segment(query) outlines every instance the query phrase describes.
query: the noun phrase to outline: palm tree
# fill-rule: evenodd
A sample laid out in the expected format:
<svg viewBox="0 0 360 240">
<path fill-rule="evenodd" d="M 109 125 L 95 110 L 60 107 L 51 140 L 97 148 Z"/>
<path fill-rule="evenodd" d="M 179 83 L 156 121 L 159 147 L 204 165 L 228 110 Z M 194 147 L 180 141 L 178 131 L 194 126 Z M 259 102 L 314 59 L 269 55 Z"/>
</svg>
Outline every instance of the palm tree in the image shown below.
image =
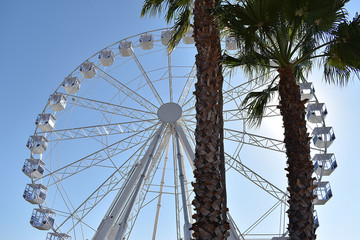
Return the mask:
<svg viewBox="0 0 360 240">
<path fill-rule="evenodd" d="M 248 73 L 266 77 L 269 84 L 263 91 L 249 93 L 243 102 L 243 106 L 249 109 L 249 124 L 255 126 L 260 125 L 266 104 L 271 100 L 274 92 L 278 92 L 280 100 L 278 107 L 283 118 L 284 134 L 284 141 L 286 149 L 288 178 L 289 204 L 288 214 L 289 220 L 288 228 L 290 239 L 303 240 L 316 238 L 314 225 L 312 200 L 316 197 L 313 193 L 315 186 L 313 175 L 313 167 L 310 155 L 310 138 L 307 132 L 305 116 L 305 104 L 307 100 L 302 101 L 298 82 L 306 77 L 314 62 L 317 61 L 323 68 L 326 82 L 344 85 L 355 75 L 359 78 L 360 68 L 360 18 L 358 13 L 352 21 L 347 20 L 347 15 L 344 5 L 350 0 L 239 0 L 232 4 L 228 2 L 218 7 L 217 12 L 218 18 L 222 27 L 237 39 L 240 49 L 235 57 L 224 54 L 224 63 L 229 67 L 241 67 Z M 276 76 L 269 73 L 271 69 L 275 70 Z"/>
<path fill-rule="evenodd" d="M 226 202 L 225 173 L 225 166 L 223 146 L 223 119 L 222 108 L 223 102 L 222 89 L 223 83 L 222 68 L 220 64 L 221 56 L 219 29 L 212 12 L 220 1 L 216 0 L 145 0 L 142 11 L 142 16 L 149 13 L 156 14 L 166 9 L 165 19 L 169 24 L 175 19 L 175 24 L 173 27 L 174 33 L 168 49 L 172 50 L 180 40 L 181 36 L 189 30 L 191 22 L 194 30 L 194 38 L 197 51 L 196 59 L 197 75 L 197 83 L 195 84 L 196 108 L 196 117 L 197 123 L 195 131 L 195 138 L 196 144 L 194 164 L 196 168 L 194 171 L 195 181 L 193 184 L 195 197 L 192 203 L 196 212 L 193 216 L 195 222 L 191 228 L 195 239 L 226 239 L 229 234 L 227 231 L 229 227 L 226 216 L 227 211 Z M 192 16 L 195 17 L 192 23 Z"/>
</svg>

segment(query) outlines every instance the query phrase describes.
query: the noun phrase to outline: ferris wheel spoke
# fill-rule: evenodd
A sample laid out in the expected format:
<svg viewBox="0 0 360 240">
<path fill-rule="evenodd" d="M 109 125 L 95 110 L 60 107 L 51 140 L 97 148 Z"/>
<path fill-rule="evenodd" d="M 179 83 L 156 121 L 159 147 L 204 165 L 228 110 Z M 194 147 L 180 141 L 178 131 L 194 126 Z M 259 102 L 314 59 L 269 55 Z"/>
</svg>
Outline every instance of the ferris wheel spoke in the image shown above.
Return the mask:
<svg viewBox="0 0 360 240">
<path fill-rule="evenodd" d="M 195 95 L 192 95 L 187 101 L 183 103 L 182 107 L 184 110 L 184 112 L 185 114 L 189 112 L 194 110 L 195 108 L 195 101 L 196 103 Z"/>
<path fill-rule="evenodd" d="M 184 117 L 190 117 L 195 118 L 195 113 L 191 113 L 195 111 L 195 106 L 194 106 L 192 107 L 191 107 L 187 109 L 186 108 L 183 112 Z"/>
<path fill-rule="evenodd" d="M 255 90 L 263 88 L 263 87 L 268 85 L 270 80 L 265 80 L 267 81 L 261 80 L 262 81 L 258 80 L 264 76 L 260 76 L 260 77 L 247 81 L 237 86 L 224 91 L 223 96 L 224 100 L 224 104 L 235 101 L 236 104 L 241 98 L 241 97 L 245 96 L 249 93 Z M 271 79 L 273 78 L 269 78 L 267 79 Z"/>
<path fill-rule="evenodd" d="M 109 124 L 90 126 L 85 127 L 73 128 L 54 130 L 50 132 L 43 132 L 48 134 L 47 137 L 49 140 L 49 142 L 63 140 L 78 139 L 85 138 L 89 138 L 113 135 L 120 134 L 126 134 L 135 133 L 143 130 L 149 128 L 149 124 L 154 125 L 159 119 L 150 119 L 148 120 L 138 121 L 124 122 Z M 50 136 L 54 136 L 53 140 Z"/>
<path fill-rule="evenodd" d="M 248 119 L 246 116 L 246 113 L 248 109 L 246 108 L 242 109 L 237 108 L 233 109 L 229 109 L 223 110 L 224 122 L 237 121 L 244 121 Z M 269 105 L 265 107 L 264 116 L 262 117 L 273 117 L 280 116 L 279 109 L 278 111 L 277 106 L 271 105 Z M 184 113 L 187 115 L 184 117 L 189 118 L 195 118 L 195 113 L 191 114 L 186 114 L 186 112 L 189 112 L 193 110 L 195 108 L 191 108 L 189 109 L 184 111 Z"/>
<path fill-rule="evenodd" d="M 237 108 L 235 109 L 228 109 L 223 111 L 224 117 L 224 122 L 237 121 L 245 121 L 249 118 L 247 116 L 248 108 L 239 109 Z M 263 118 L 270 117 L 276 117 L 281 116 L 279 110 L 276 105 L 267 105 L 264 110 L 264 113 Z"/>
<path fill-rule="evenodd" d="M 196 78 L 196 65 L 194 64 L 191 69 L 190 73 L 187 75 L 187 79 L 181 94 L 178 100 L 178 104 L 184 108 L 186 99 L 187 99 L 190 92 L 193 86 L 193 84 Z"/>
<path fill-rule="evenodd" d="M 263 148 L 275 151 L 281 152 L 285 152 L 285 146 L 283 142 L 283 141 L 271 138 L 264 137 L 259 135 L 252 134 L 231 129 L 224 128 L 224 135 L 225 133 L 224 139 L 227 140 L 236 142 L 240 144 L 245 144 Z M 323 152 L 324 150 L 312 147 L 309 149 L 313 150 Z"/>
<path fill-rule="evenodd" d="M 71 220 L 76 223 L 72 223 L 78 225 L 78 224 L 82 224 L 89 228 L 90 229 L 95 232 L 97 230 L 82 220 L 80 217 L 73 216 L 72 215 Z M 57 214 L 57 216 L 60 216 L 64 218 L 68 218 L 72 213 L 66 212 L 59 209 L 53 209 Z M 54 232 L 60 233 L 60 226 L 55 224 L 56 226 L 54 228 Z M 68 230 L 67 233 L 68 234 L 72 231 L 74 231 L 75 225 L 74 227 Z"/>
<path fill-rule="evenodd" d="M 117 115 L 131 119 L 135 119 L 140 120 L 153 118 L 153 116 L 157 116 L 152 112 L 151 112 L 139 109 L 131 108 L 114 104 L 109 103 L 95 100 L 81 97 L 72 95 L 68 95 L 72 100 L 71 104 L 77 106 L 86 108 L 98 111 L 104 113 L 108 113 L 112 114 Z"/>
<path fill-rule="evenodd" d="M 265 220 L 267 216 L 268 216 L 277 208 L 283 203 L 283 204 L 287 202 L 285 201 L 286 202 L 279 200 L 266 212 L 257 220 L 249 227 L 245 230 L 243 234 L 246 235 L 247 235 L 257 226 L 264 220 Z"/>
<path fill-rule="evenodd" d="M 264 190 L 277 199 L 287 204 L 284 197 L 287 194 L 281 190 L 273 184 L 268 181 L 252 170 L 244 165 L 242 162 L 234 158 L 227 153 L 225 153 L 225 158 L 226 164 L 241 174 L 252 182 L 256 185 Z"/>
<path fill-rule="evenodd" d="M 280 152 L 285 152 L 285 146 L 283 142 L 279 140 L 265 137 L 257 135 L 239 131 L 231 129 L 224 128 L 224 139 L 227 140 L 236 142 L 240 144 L 245 144 L 263 148 Z"/>
<path fill-rule="evenodd" d="M 122 183 L 122 187 L 118 188 L 119 193 L 124 188 L 125 180 L 129 178 L 134 172 L 136 168 L 136 163 L 138 159 L 140 159 L 147 144 L 150 138 L 139 148 L 119 167 L 111 174 L 109 178 L 104 181 L 92 194 L 71 213 L 67 215 L 67 218 L 56 228 L 58 229 L 63 226 L 66 222 L 70 220 L 74 221 L 73 226 L 69 229 L 68 233 L 74 229 L 80 223 L 84 223 L 83 220 L 110 192 L 114 191 L 116 186 Z"/>
<path fill-rule="evenodd" d="M 70 177 L 91 167 L 98 165 L 103 162 L 121 153 L 125 152 L 130 149 L 140 145 L 147 141 L 151 136 L 151 130 L 159 124 L 150 127 L 130 136 L 103 148 L 93 153 L 70 164 L 56 170 L 52 172 L 52 170 L 41 178 L 44 179 L 55 174 L 57 177 L 56 181 L 52 182 L 47 186 L 50 186 L 58 182 Z"/>
<path fill-rule="evenodd" d="M 156 98 L 159 104 L 162 105 L 163 103 L 163 102 L 160 96 L 155 88 L 152 83 L 149 77 L 143 67 L 139 60 L 133 50 L 132 52 L 132 56 L 138 67 L 146 81 L 148 85 L 151 89 L 151 90 Z"/>
<path fill-rule="evenodd" d="M 171 53 L 169 50 L 167 54 L 168 58 L 168 69 L 169 85 L 170 101 L 171 102 L 173 102 L 173 90 L 172 79 L 173 81 L 172 70 L 171 57 Z"/>
<path fill-rule="evenodd" d="M 235 86 L 231 83 L 232 79 L 231 75 L 234 70 L 235 69 L 225 69 L 225 71 L 223 73 L 223 80 L 224 82 L 223 87 L 224 85 L 224 90 L 222 91 L 226 91 L 226 90 L 235 88 Z M 235 83 L 240 81 L 237 79 L 235 79 Z"/>
<path fill-rule="evenodd" d="M 74 216 L 80 216 L 76 218 L 78 222 L 75 224 L 73 226 L 69 231 L 76 227 L 77 224 L 81 222 L 86 216 L 90 212 L 111 192 L 117 190 L 115 187 L 124 182 L 134 171 L 136 164 L 129 164 L 131 159 L 138 159 L 142 151 L 140 150 L 145 147 L 148 142 L 147 141 L 129 158 L 106 179 L 93 193 L 72 212 L 63 223 L 57 227 L 59 228 L 65 224 L 68 220 Z M 124 186 L 120 187 L 121 190 Z"/>
<path fill-rule="evenodd" d="M 106 81 L 125 94 L 125 95 L 133 100 L 145 109 L 146 109 L 153 113 L 156 113 L 157 109 L 157 107 L 152 103 L 138 94 L 133 90 L 129 88 L 124 84 L 119 81 L 115 78 L 102 70 L 98 68 L 99 69 L 101 73 L 99 76 Z"/>
</svg>

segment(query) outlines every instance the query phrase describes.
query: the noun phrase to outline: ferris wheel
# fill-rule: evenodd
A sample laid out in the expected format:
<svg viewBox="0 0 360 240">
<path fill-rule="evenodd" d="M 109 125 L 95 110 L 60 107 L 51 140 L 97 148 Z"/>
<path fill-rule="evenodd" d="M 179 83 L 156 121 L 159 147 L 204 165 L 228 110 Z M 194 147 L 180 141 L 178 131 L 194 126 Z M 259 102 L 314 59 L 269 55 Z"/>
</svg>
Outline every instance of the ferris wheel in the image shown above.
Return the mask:
<svg viewBox="0 0 360 240">
<path fill-rule="evenodd" d="M 26 144 L 31 153 L 21 169 L 29 179 L 22 197 L 34 206 L 29 223 L 35 228 L 47 231 L 46 240 L 91 239 L 95 240 L 116 239 L 189 239 L 192 210 L 191 201 L 193 194 L 191 185 L 195 144 L 194 138 L 195 122 L 195 98 L 193 94 L 196 77 L 196 68 L 194 64 L 195 49 L 191 31 L 183 37 L 182 41 L 172 53 L 166 50 L 172 32 L 168 29 L 160 29 L 142 33 L 119 41 L 99 51 L 86 60 L 66 77 L 51 95 L 43 111 L 37 116 L 35 131 Z M 257 172 L 256 168 L 268 161 L 285 163 L 284 145 L 282 139 L 271 136 L 271 131 L 259 132 L 246 128 L 247 110 L 242 108 L 241 102 L 250 91 L 258 91 L 266 86 L 266 81 L 245 81 L 225 72 L 224 87 L 224 125 L 225 157 L 228 175 L 227 183 L 229 203 L 230 239 L 255 239 L 260 235 L 269 239 L 286 239 L 286 186 L 278 186 L 267 179 L 268 175 Z M 334 155 L 327 150 L 335 138 L 332 128 L 325 125 L 326 107 L 316 99 L 313 83 L 303 83 L 301 89 L 302 97 L 309 99 L 307 116 L 313 139 L 311 146 L 316 175 L 319 187 L 315 190 L 318 196 L 313 203 L 321 206 L 332 197 L 329 183 L 322 180 L 323 176 L 328 176 L 337 166 Z M 271 231 L 261 229 L 261 224 L 275 212 L 279 213 Z M 275 104 L 267 107 L 265 119 L 281 119 Z M 251 157 L 251 152 L 263 152 L 269 157 L 274 152 L 277 159 L 259 159 Z M 222 44 L 229 51 L 236 50 L 236 42 L 230 38 L 225 38 Z M 251 211 L 254 216 L 250 217 L 236 211 L 240 205 Z M 247 182 L 253 190 L 241 189 L 240 179 Z M 256 197 L 259 204 L 249 197 L 256 191 L 267 197 Z M 279 167 L 281 178 L 285 179 L 283 168 Z M 241 192 L 241 198 L 235 192 Z M 317 215 L 314 223 L 318 224 Z"/>
</svg>

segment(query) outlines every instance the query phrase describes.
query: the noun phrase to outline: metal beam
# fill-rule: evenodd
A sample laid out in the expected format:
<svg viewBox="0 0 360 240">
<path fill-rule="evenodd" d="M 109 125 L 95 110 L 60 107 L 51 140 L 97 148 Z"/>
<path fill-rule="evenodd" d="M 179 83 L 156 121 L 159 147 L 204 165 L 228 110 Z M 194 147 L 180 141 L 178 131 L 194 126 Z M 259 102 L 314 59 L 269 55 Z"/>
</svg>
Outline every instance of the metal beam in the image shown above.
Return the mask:
<svg viewBox="0 0 360 240">
<path fill-rule="evenodd" d="M 183 209 L 184 219 L 184 239 L 186 240 L 190 240 L 192 235 L 191 231 L 190 230 L 191 225 L 189 221 L 188 207 L 187 202 L 187 195 L 185 190 L 184 177 L 184 173 L 183 169 L 184 167 L 182 163 L 182 157 L 179 138 L 178 129 L 177 125 L 174 124 L 175 131 L 175 135 L 177 152 L 177 157 L 179 169 L 179 176 L 181 192 Z"/>
<path fill-rule="evenodd" d="M 125 205 L 128 201 L 131 195 L 137 195 L 136 191 L 140 190 L 139 183 L 143 182 L 138 179 L 145 177 L 144 172 L 146 173 L 150 164 L 154 152 L 156 147 L 164 128 L 165 124 L 163 123 L 157 131 L 154 137 L 142 159 L 136 167 L 136 169 L 124 189 L 122 189 L 120 196 L 114 200 L 111 211 L 109 211 L 100 224 L 92 240 L 107 240 L 112 235 L 111 233 L 114 229 L 115 222 L 119 215 L 123 210 Z M 135 192 L 133 191 L 135 187 Z"/>
<path fill-rule="evenodd" d="M 135 54 L 133 50 L 132 52 L 132 56 L 145 79 L 147 83 L 151 89 L 161 107 L 162 104 L 163 106 L 163 102 L 160 96 L 153 85 L 145 70 L 144 69 Z"/>
</svg>

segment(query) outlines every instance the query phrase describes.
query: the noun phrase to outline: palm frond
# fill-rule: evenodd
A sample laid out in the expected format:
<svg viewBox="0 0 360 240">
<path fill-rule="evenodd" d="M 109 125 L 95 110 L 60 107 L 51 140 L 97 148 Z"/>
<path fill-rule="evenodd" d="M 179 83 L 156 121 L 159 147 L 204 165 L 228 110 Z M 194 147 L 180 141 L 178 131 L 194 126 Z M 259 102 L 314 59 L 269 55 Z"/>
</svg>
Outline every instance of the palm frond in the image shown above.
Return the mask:
<svg viewBox="0 0 360 240">
<path fill-rule="evenodd" d="M 166 11 L 165 17 L 166 23 L 171 24 L 175 19 L 175 22 L 172 28 L 173 32 L 168 47 L 169 51 L 172 51 L 177 45 L 180 41 L 182 37 L 190 28 L 191 21 L 192 17 L 193 7 L 194 0 L 145 0 L 141 13 L 141 17 L 148 15 L 153 16 L 159 14 L 163 11 Z"/>
<path fill-rule="evenodd" d="M 311 26 L 314 32 L 316 32 L 315 38 L 319 42 L 323 42 L 330 41 L 329 36 L 331 39 L 331 32 L 337 28 L 338 24 L 346 19 L 347 13 L 344 7 L 349 0 L 329 0 L 325 1 L 321 0 L 311 0 L 307 6 L 307 14 L 305 19 L 305 25 Z"/>
<path fill-rule="evenodd" d="M 248 53 L 239 51 L 235 56 L 231 56 L 225 53 L 222 57 L 221 61 L 224 67 L 228 68 L 232 68 L 241 67 L 247 75 L 251 78 L 255 75 L 268 75 L 270 72 L 271 68 L 270 63 L 270 59 L 264 55 L 259 53 L 255 51 L 252 51 L 252 53 Z"/>
<path fill-rule="evenodd" d="M 186 7 L 183 8 L 181 13 L 176 19 L 175 23 L 172 28 L 173 32 L 173 33 L 169 42 L 168 48 L 170 52 L 171 51 L 177 46 L 181 39 L 190 29 L 192 16 L 193 12 L 193 8 L 191 4 Z"/>
<path fill-rule="evenodd" d="M 168 23 L 174 20 L 175 18 L 175 20 L 186 11 L 192 11 L 193 7 L 194 0 L 168 0 L 168 8 L 165 18 Z"/>
<path fill-rule="evenodd" d="M 169 1 L 165 0 L 145 0 L 141 11 L 141 17 L 143 17 L 146 15 L 154 16 L 158 14 L 161 14 L 162 11 L 166 9 L 167 3 Z"/>
<path fill-rule="evenodd" d="M 352 21 L 345 21 L 340 24 L 337 29 L 332 32 L 335 41 L 327 47 L 325 51 L 325 55 L 327 56 L 324 60 L 324 75 L 327 82 L 335 83 L 341 85 L 346 85 L 347 81 L 354 75 L 360 79 L 360 21 L 360 17 L 357 13 Z"/>
<path fill-rule="evenodd" d="M 247 111 L 247 117 L 248 117 L 246 121 L 247 123 L 250 127 L 259 127 L 261 124 L 265 111 L 267 105 L 272 99 L 274 95 L 274 93 L 278 91 L 278 86 L 273 86 L 273 85 L 275 78 L 272 83 L 267 88 L 262 91 L 258 92 L 250 92 L 245 98 L 242 103 L 243 110 L 246 109 Z"/>
</svg>

